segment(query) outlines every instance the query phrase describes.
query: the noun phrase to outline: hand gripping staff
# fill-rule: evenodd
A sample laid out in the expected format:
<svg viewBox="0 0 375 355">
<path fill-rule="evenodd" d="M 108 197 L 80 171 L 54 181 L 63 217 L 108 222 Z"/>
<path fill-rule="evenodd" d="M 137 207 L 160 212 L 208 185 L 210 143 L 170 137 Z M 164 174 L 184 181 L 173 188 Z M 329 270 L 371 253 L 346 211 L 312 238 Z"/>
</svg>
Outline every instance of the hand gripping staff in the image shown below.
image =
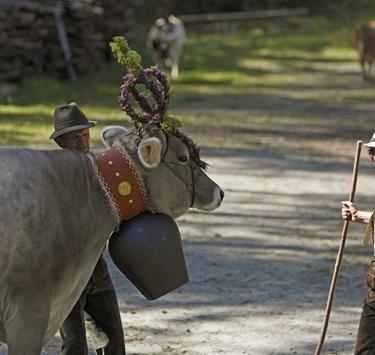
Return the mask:
<svg viewBox="0 0 375 355">
<path fill-rule="evenodd" d="M 329 320 L 333 298 L 334 296 L 336 285 L 337 280 L 343 255 L 346 239 L 349 224 L 350 220 L 345 220 L 343 225 L 341 237 L 341 241 L 336 259 L 335 267 L 329 291 L 324 322 L 321 333 L 321 337 L 319 342 L 315 351 L 315 355 L 319 355 L 324 342 Z M 362 141 L 357 141 L 356 152 L 353 169 L 352 181 L 351 192 L 349 197 L 349 201 L 353 202 L 356 188 L 360 156 L 362 144 Z"/>
</svg>

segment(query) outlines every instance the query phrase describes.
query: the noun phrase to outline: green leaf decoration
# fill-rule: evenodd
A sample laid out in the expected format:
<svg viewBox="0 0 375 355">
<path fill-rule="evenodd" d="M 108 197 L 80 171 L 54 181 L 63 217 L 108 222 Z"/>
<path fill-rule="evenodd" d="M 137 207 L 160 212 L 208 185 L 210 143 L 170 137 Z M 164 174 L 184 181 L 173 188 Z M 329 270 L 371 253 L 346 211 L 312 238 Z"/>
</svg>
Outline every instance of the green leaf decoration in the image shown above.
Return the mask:
<svg viewBox="0 0 375 355">
<path fill-rule="evenodd" d="M 141 58 L 140 54 L 130 48 L 126 39 L 122 36 L 113 36 L 113 42 L 110 42 L 109 45 L 113 53 L 119 64 L 121 64 L 127 67 L 128 72 L 133 74 L 138 75 L 142 69 L 141 62 L 142 58 Z"/>
<path fill-rule="evenodd" d="M 164 120 L 159 123 L 160 128 L 165 132 L 168 133 L 172 133 L 176 131 L 176 129 L 177 129 L 182 126 L 180 120 L 173 116 L 169 115 L 164 119 Z"/>
<path fill-rule="evenodd" d="M 176 117 L 172 115 L 167 115 L 167 116 L 164 120 L 165 123 L 169 126 L 175 129 L 176 129 L 182 126 L 181 121 Z"/>
</svg>

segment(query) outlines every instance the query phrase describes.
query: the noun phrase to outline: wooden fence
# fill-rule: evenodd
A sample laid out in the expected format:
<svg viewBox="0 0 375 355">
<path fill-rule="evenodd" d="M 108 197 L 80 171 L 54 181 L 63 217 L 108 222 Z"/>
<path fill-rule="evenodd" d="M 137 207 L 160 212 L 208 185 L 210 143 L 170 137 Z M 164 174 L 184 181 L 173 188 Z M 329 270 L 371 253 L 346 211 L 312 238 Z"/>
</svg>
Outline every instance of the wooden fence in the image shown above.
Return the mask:
<svg viewBox="0 0 375 355">
<path fill-rule="evenodd" d="M 185 23 L 186 28 L 202 30 L 222 32 L 226 33 L 235 31 L 242 28 L 248 28 L 255 23 L 262 23 L 274 20 L 284 20 L 309 15 L 310 11 L 306 8 L 291 8 L 289 9 L 281 9 L 257 11 L 221 13 L 215 13 L 193 14 L 181 15 L 177 16 Z"/>
</svg>

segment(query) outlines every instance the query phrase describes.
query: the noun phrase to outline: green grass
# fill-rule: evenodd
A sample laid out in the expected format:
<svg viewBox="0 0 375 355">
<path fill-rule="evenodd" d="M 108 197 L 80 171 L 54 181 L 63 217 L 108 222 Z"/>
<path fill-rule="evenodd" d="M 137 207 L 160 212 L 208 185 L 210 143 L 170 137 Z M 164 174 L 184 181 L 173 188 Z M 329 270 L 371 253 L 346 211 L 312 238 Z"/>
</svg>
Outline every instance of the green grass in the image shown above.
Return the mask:
<svg viewBox="0 0 375 355">
<path fill-rule="evenodd" d="M 297 29 L 282 30 L 276 26 L 265 29 L 257 28 L 227 35 L 219 34 L 189 34 L 188 41 L 182 64 L 180 81 L 171 84 L 172 96 L 169 111 L 181 118 L 185 129 L 204 147 L 252 149 L 275 145 L 277 141 L 289 141 L 347 138 L 350 131 L 358 135 L 366 133 L 375 112 L 373 101 L 375 87 L 363 82 L 360 75 L 357 54 L 352 45 L 352 32 L 354 24 L 335 24 L 322 17 L 307 18 Z M 99 131 L 104 125 L 113 124 L 130 125 L 126 115 L 120 111 L 117 101 L 123 70 L 118 64 L 109 64 L 101 70 L 75 82 L 51 80 L 47 78 L 27 78 L 6 103 L 0 105 L 0 144 L 39 147 L 54 147 L 47 139 L 52 129 L 52 115 L 55 106 L 75 100 L 91 119 L 98 120 L 101 124 L 93 130 L 94 146 L 99 147 Z M 135 48 L 145 54 L 146 64 L 150 64 L 146 49 L 141 45 Z"/>
</svg>

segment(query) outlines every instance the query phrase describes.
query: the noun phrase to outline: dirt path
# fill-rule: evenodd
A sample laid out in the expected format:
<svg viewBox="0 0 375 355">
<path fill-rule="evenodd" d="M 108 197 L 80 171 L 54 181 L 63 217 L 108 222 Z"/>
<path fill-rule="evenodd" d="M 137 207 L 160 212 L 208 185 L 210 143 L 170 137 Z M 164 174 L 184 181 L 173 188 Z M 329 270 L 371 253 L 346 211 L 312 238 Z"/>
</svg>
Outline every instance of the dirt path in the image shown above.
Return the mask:
<svg viewBox="0 0 375 355">
<path fill-rule="evenodd" d="M 213 166 L 209 171 L 226 191 L 225 203 L 217 212 L 206 214 L 192 212 L 179 220 L 191 281 L 178 291 L 153 302 L 146 301 L 132 285 L 113 267 L 112 274 L 117 287 L 129 354 L 249 354 L 253 355 L 312 354 L 318 340 L 323 319 L 325 304 L 340 237 L 339 201 L 348 197 L 353 159 L 330 156 L 291 156 L 287 159 L 280 158 L 274 151 L 252 152 L 227 151 L 223 152 L 207 152 L 207 159 Z M 361 247 L 360 242 L 364 227 L 351 225 L 342 269 L 339 280 L 325 348 L 325 354 L 351 354 L 363 297 L 365 293 L 365 273 L 372 250 Z M 368 159 L 362 158 L 357 197 L 364 207 L 370 207 L 372 191 L 367 191 L 373 176 Z"/>
<path fill-rule="evenodd" d="M 339 201 L 346 199 L 350 188 L 352 158 L 327 154 L 306 156 L 283 148 L 276 150 L 252 151 L 205 151 L 205 157 L 212 166 L 208 171 L 227 193 L 221 209 L 211 214 L 191 212 L 179 220 L 190 277 L 190 282 L 177 291 L 153 302 L 147 301 L 119 272 L 109 260 L 111 271 L 117 290 L 126 337 L 128 354 L 249 354 L 253 355 L 312 354 L 318 340 L 323 319 L 325 304 L 340 237 Z M 362 299 L 365 292 L 365 273 L 372 250 L 360 246 L 363 227 L 350 224 L 349 238 L 337 290 L 324 353 L 346 355 L 352 352 Z M 364 208 L 370 207 L 373 191 L 368 189 L 374 173 L 370 168 L 370 163 L 364 155 L 361 164 L 357 198 Z M 45 349 L 44 354 L 58 354 L 59 340 L 57 336 Z M 5 354 L 4 347 L 0 347 L 0 354 Z"/>
<path fill-rule="evenodd" d="M 217 212 L 209 214 L 190 213 L 179 221 L 182 232 L 191 281 L 178 291 L 152 303 L 146 301 L 115 271 L 114 275 L 118 287 L 129 354 L 244 354 L 260 355 L 287 354 L 312 354 L 319 338 L 327 294 L 340 237 L 339 201 L 348 197 L 353 162 L 348 158 L 332 162 L 333 157 L 310 157 L 308 161 L 304 156 L 281 159 L 272 152 L 228 152 L 210 153 L 208 159 L 213 165 L 211 172 L 226 191 L 225 203 Z M 350 236 L 339 282 L 325 348 L 325 354 L 351 355 L 364 291 L 366 265 L 372 251 L 361 247 L 359 241 L 364 229 L 353 225 L 350 229 Z M 357 196 L 364 206 L 369 202 L 365 191 L 372 177 L 368 162 L 363 158 Z"/>
</svg>

